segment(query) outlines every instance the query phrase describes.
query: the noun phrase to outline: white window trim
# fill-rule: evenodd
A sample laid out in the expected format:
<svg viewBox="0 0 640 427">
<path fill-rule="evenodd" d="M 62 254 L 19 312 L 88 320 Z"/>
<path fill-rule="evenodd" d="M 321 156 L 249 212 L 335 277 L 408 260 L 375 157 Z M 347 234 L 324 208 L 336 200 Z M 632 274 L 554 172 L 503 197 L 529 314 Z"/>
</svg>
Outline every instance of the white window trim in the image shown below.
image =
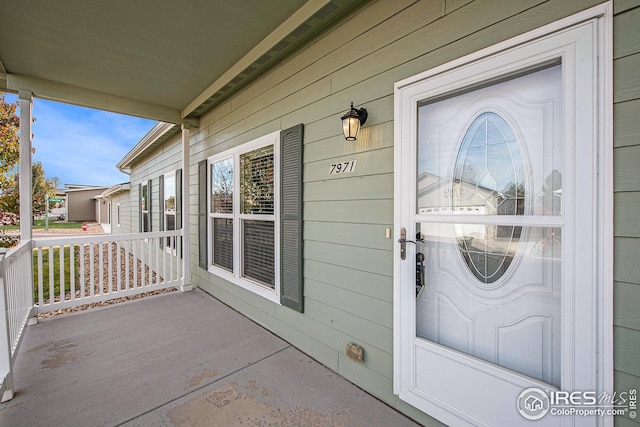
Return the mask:
<svg viewBox="0 0 640 427">
<path fill-rule="evenodd" d="M 224 269 L 213 265 L 213 251 L 212 230 L 210 226 L 207 237 L 208 251 L 208 271 L 213 274 L 275 303 L 280 304 L 280 184 L 280 131 L 277 131 L 212 156 L 207 159 L 207 221 L 211 224 L 212 217 L 233 219 L 233 272 Z M 239 179 L 239 161 L 240 155 L 272 144 L 274 148 L 274 215 L 256 215 L 240 214 L 239 210 L 240 202 Z M 273 220 L 274 224 L 274 268 L 275 272 L 274 289 L 242 276 L 241 255 L 243 251 L 242 231 L 239 223 L 244 219 Z M 233 214 L 211 214 L 211 164 L 229 158 L 233 158 L 233 187 L 234 191 L 233 198 Z"/>
</svg>

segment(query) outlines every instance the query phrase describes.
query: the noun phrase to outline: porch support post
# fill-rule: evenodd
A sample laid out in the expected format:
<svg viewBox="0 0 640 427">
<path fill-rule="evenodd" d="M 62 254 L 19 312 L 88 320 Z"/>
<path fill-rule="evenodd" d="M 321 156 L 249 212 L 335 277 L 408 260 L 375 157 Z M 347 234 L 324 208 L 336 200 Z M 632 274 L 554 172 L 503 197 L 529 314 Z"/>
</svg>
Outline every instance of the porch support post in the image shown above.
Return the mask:
<svg viewBox="0 0 640 427">
<path fill-rule="evenodd" d="M 19 93 L 20 118 L 20 127 L 19 131 L 20 143 L 19 172 L 20 214 L 20 237 L 21 241 L 32 240 L 32 118 L 33 96 L 32 92 L 20 90 Z"/>
<path fill-rule="evenodd" d="M 190 167 L 190 127 L 189 123 L 183 123 L 181 127 L 182 135 L 182 201 L 182 237 L 183 241 L 182 245 L 183 259 L 183 283 L 180 289 L 183 292 L 192 290 L 193 288 L 190 282 L 190 199 Z"/>
</svg>

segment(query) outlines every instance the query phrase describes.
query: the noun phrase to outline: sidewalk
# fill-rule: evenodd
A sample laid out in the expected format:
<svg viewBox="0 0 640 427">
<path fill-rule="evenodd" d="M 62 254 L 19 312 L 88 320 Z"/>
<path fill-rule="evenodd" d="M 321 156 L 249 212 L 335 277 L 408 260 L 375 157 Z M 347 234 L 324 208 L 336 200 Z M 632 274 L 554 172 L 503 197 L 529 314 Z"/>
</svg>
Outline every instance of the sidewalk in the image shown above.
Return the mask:
<svg viewBox="0 0 640 427">
<path fill-rule="evenodd" d="M 32 229 L 33 239 L 63 237 L 73 235 L 85 236 L 109 234 L 104 230 L 102 225 L 97 223 L 87 223 L 87 230 L 83 232 L 82 228 L 50 228 L 48 231 L 42 228 Z M 18 236 L 20 233 L 20 229 L 14 230 L 7 230 L 5 234 Z"/>
</svg>

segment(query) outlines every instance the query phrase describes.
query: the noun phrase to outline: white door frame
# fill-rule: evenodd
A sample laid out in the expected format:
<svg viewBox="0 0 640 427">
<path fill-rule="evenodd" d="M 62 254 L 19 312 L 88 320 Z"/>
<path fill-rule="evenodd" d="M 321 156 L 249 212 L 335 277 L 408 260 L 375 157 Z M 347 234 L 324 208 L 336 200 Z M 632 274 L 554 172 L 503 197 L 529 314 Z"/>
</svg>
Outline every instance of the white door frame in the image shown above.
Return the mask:
<svg viewBox="0 0 640 427">
<path fill-rule="evenodd" d="M 597 391 L 613 392 L 613 156 L 613 129 L 612 49 L 613 7 L 610 1 L 558 21 L 396 83 L 395 88 L 394 130 L 395 144 L 395 204 L 394 227 L 396 240 L 400 239 L 400 229 L 408 225 L 401 215 L 401 208 L 414 196 L 407 194 L 407 188 L 413 188 L 413 184 L 403 183 L 403 175 L 408 173 L 402 168 L 403 148 L 402 140 L 415 133 L 399 119 L 407 114 L 406 102 L 401 95 L 409 86 L 449 72 L 471 66 L 482 68 L 483 60 L 585 22 L 593 21 L 598 37 L 596 54 L 598 58 L 594 81 L 597 98 L 593 107 L 593 120 L 590 126 L 581 122 L 582 131 L 592 133 L 598 155 L 593 156 L 597 160 L 594 169 L 598 171 L 592 186 L 598 204 L 593 214 L 598 227 L 594 244 L 596 263 L 592 272 L 596 285 L 596 316 L 594 320 L 596 336 L 592 345 L 594 352 L 585 363 L 590 364 L 597 373 L 595 380 Z M 413 284 L 401 283 L 400 274 L 403 265 L 400 256 L 400 244 L 394 245 L 394 392 L 403 400 L 445 422 L 455 423 L 461 421 L 445 409 L 436 405 L 424 405 L 414 389 L 413 356 L 402 343 L 415 338 L 415 307 L 407 297 L 407 290 L 414 292 Z M 613 417 L 603 417 L 598 423 L 613 425 Z M 413 251 L 409 251 L 406 259 L 411 260 Z M 578 379 L 572 383 L 579 387 L 581 383 Z M 516 402 L 504 402 L 506 406 Z"/>
</svg>

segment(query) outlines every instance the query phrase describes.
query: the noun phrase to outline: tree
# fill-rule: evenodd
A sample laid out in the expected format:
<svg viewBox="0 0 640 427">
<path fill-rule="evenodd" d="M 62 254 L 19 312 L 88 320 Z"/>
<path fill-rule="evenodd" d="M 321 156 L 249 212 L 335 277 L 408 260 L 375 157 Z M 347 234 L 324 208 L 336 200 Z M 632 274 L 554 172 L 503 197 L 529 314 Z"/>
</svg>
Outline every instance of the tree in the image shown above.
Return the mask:
<svg viewBox="0 0 640 427">
<path fill-rule="evenodd" d="M 49 179 L 52 184 L 54 187 L 55 188 L 61 188 L 62 183 L 60 179 L 56 176 L 54 176 Z"/>
<path fill-rule="evenodd" d="M 0 92 L 0 180 L 5 179 L 8 173 L 13 171 L 19 160 L 19 117 L 16 115 L 17 103 L 9 103 L 5 101 L 5 94 Z"/>
<path fill-rule="evenodd" d="M 47 179 L 41 162 L 36 162 L 32 164 L 32 212 L 37 215 L 45 213 L 47 209 L 46 202 L 46 196 L 55 197 L 55 186 L 51 180 Z M 20 207 L 19 184 L 19 177 L 18 173 L 13 173 L 0 184 L 0 211 L 2 211 L 19 214 Z"/>
<path fill-rule="evenodd" d="M 19 138 L 18 134 L 19 124 L 19 119 L 16 113 L 17 103 L 6 103 L 4 94 L 0 92 L 0 185 L 5 182 L 8 173 L 14 170 L 19 160 Z M 0 230 L 0 247 L 13 247 L 17 242 L 16 236 L 7 235 L 4 230 Z M 17 220 L 17 215 L 14 213 L 4 212 L 0 205 L 0 225 L 7 225 L 14 224 Z"/>
<path fill-rule="evenodd" d="M 16 113 L 18 102 L 10 103 L 6 102 L 4 93 L 0 93 L 0 218 L 16 218 L 8 214 L 19 215 L 20 204 L 19 189 L 19 175 L 16 169 L 20 155 L 20 147 L 19 132 L 20 120 Z M 36 162 L 32 166 L 33 213 L 40 214 L 46 212 L 45 194 L 55 198 L 55 184 L 45 178 L 44 168 L 40 162 Z"/>
</svg>

